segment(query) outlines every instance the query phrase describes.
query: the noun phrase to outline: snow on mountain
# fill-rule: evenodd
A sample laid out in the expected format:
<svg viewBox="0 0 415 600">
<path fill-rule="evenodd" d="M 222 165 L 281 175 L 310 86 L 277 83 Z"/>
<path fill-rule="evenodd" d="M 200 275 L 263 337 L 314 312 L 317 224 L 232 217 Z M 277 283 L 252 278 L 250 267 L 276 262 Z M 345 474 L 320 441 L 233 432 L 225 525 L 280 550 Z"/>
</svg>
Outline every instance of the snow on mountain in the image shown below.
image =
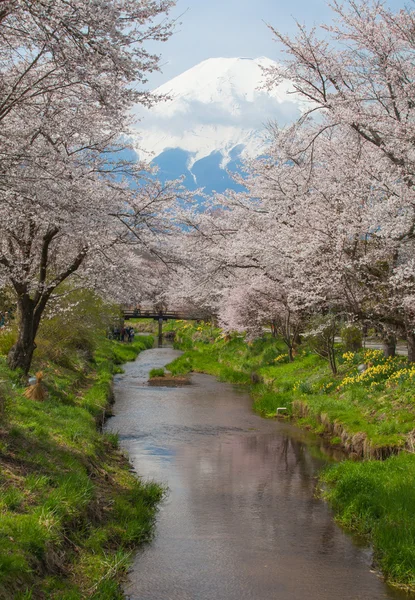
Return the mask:
<svg viewBox="0 0 415 600">
<path fill-rule="evenodd" d="M 231 153 L 237 146 L 242 150 L 241 155 L 257 155 L 263 150 L 266 133 L 266 126 L 269 121 L 275 121 L 282 125 L 294 121 L 301 113 L 305 105 L 293 94 L 290 82 L 286 81 L 270 92 L 261 88 L 264 82 L 263 68 L 276 64 L 272 60 L 262 57 L 257 59 L 245 58 L 213 58 L 204 61 L 158 88 L 154 92 L 167 95 L 172 99 L 161 102 L 149 110 L 137 110 L 136 115 L 140 120 L 134 135 L 136 148 L 141 158 L 151 160 L 169 149 L 179 148 L 188 153 L 187 168 L 191 169 L 196 162 L 216 152 L 222 155 L 222 169 L 231 159 Z"/>
</svg>

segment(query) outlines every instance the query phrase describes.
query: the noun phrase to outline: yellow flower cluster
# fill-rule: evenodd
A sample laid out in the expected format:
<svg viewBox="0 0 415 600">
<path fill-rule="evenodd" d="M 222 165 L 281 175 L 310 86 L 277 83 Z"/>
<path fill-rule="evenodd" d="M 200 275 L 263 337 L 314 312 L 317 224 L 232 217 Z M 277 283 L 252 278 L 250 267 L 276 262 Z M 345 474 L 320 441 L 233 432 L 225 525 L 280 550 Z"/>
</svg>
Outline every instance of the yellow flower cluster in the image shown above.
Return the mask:
<svg viewBox="0 0 415 600">
<path fill-rule="evenodd" d="M 335 385 L 334 382 L 330 382 L 326 384 L 324 384 L 320 387 L 320 391 L 324 393 L 328 393 L 328 392 L 332 391 L 333 386 Z"/>
<path fill-rule="evenodd" d="M 382 376 L 387 377 L 393 372 L 394 368 L 393 364 L 383 363 L 385 364 L 380 364 L 372 366 L 368 368 L 356 378 L 357 382 L 364 381 L 370 379 L 372 379 L 377 376 Z"/>
<path fill-rule="evenodd" d="M 337 390 L 339 390 L 342 388 L 347 386 L 348 385 L 356 383 L 356 381 L 355 377 L 351 376 L 349 376 L 344 378 L 338 387 Z"/>
<path fill-rule="evenodd" d="M 345 387 L 345 386 L 357 383 L 370 383 L 375 380 L 379 378 L 388 379 L 394 370 L 394 365 L 390 363 L 385 363 L 372 366 L 366 369 L 363 373 L 352 376 L 348 376 L 343 379 L 339 386 L 340 389 Z"/>
<path fill-rule="evenodd" d="M 399 357 L 389 357 L 385 359 L 383 351 L 377 350 L 366 350 L 363 354 L 363 361 L 369 367 L 361 373 L 350 374 L 345 377 L 337 388 L 339 390 L 353 384 L 360 384 L 369 385 L 374 389 L 384 384 L 389 385 L 411 379 L 415 379 L 415 365 L 412 367 L 402 367 L 403 358 Z M 355 359 L 355 355 L 351 352 L 343 354 L 343 358 L 351 367 Z"/>
<path fill-rule="evenodd" d="M 363 355 L 363 359 L 364 363 L 383 361 L 385 357 L 383 351 L 378 349 L 370 349 L 365 351 Z"/>
<path fill-rule="evenodd" d="M 355 355 L 356 354 L 350 351 L 345 353 L 342 356 L 343 360 L 348 363 L 353 363 Z"/>
<path fill-rule="evenodd" d="M 415 379 L 415 365 L 414 365 L 409 368 L 404 368 L 399 370 L 395 372 L 390 376 L 388 380 L 388 384 L 391 384 L 400 381 L 404 381 L 410 379 L 411 381 Z"/>
<path fill-rule="evenodd" d="M 216 342 L 224 340 L 226 336 L 226 334 L 222 333 L 223 334 L 219 334 L 214 340 Z"/>
<path fill-rule="evenodd" d="M 284 361 L 288 358 L 288 354 L 281 354 L 275 358 L 274 361 L 275 363 L 279 363 Z"/>
</svg>

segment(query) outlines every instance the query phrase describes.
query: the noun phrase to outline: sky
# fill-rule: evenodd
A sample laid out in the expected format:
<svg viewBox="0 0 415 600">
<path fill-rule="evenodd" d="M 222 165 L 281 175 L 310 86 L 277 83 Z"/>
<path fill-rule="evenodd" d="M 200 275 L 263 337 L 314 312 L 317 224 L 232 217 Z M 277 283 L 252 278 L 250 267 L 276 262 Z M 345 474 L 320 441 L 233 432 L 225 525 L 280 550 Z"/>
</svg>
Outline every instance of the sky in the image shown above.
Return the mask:
<svg viewBox="0 0 415 600">
<path fill-rule="evenodd" d="M 279 61 L 279 46 L 273 40 L 271 31 L 266 27 L 267 22 L 284 33 L 293 33 L 295 29 L 295 20 L 310 27 L 332 20 L 332 13 L 325 0 L 178 0 L 172 16 L 182 23 L 177 25 L 176 32 L 168 42 L 156 45 L 150 49 L 162 56 L 161 64 L 163 73 L 157 73 L 150 76 L 148 86 L 151 90 L 155 88 L 204 60 L 215 57 L 256 57 L 264 56 Z M 388 0 L 387 3 L 395 10 L 405 7 L 405 0 Z"/>
</svg>

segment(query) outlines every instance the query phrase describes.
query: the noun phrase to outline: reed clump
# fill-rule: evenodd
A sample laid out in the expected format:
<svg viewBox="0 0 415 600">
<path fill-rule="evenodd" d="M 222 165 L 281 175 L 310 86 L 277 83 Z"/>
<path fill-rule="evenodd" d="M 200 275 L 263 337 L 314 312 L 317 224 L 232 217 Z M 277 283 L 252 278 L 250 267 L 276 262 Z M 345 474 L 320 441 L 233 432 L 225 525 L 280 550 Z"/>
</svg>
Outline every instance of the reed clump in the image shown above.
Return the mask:
<svg viewBox="0 0 415 600">
<path fill-rule="evenodd" d="M 39 401 L 44 401 L 46 395 L 46 391 L 42 384 L 43 374 L 42 370 L 36 373 L 36 383 L 28 387 L 24 392 L 25 397 L 32 400 Z"/>
</svg>

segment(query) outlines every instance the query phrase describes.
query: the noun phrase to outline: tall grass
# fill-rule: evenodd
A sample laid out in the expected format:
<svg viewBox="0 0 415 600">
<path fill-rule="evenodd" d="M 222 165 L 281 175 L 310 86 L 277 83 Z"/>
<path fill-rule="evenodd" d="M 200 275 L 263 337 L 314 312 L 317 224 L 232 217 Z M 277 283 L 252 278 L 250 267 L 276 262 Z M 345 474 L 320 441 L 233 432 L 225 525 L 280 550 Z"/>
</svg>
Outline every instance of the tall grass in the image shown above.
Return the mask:
<svg viewBox="0 0 415 600">
<path fill-rule="evenodd" d="M 149 378 L 151 379 L 156 378 L 163 377 L 165 376 L 165 372 L 164 368 L 154 368 L 150 370 L 149 374 Z"/>
<path fill-rule="evenodd" d="M 415 498 L 415 455 L 402 453 L 383 461 L 368 461 L 360 463 L 346 461 L 332 467 L 324 473 L 322 479 L 328 485 L 324 494 L 334 508 L 339 522 L 345 527 L 367 537 L 373 545 L 376 559 L 386 577 L 392 582 L 414 589 L 415 585 L 415 522 L 414 518 Z"/>
</svg>

